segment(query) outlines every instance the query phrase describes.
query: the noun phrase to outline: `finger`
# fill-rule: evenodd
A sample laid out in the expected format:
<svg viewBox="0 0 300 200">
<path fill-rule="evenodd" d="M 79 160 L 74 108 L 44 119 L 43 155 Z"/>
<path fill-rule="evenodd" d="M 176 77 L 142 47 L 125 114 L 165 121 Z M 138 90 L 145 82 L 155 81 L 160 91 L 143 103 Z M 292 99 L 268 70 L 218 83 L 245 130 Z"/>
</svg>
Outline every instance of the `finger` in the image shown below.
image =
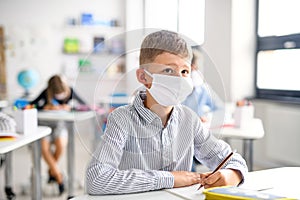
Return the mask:
<svg viewBox="0 0 300 200">
<path fill-rule="evenodd" d="M 202 184 L 206 190 L 206 188 L 216 187 L 223 186 L 225 185 L 221 183 L 223 182 L 219 180 L 222 180 L 220 179 L 214 183 L 212 184 Z"/>
<path fill-rule="evenodd" d="M 206 172 L 208 173 L 201 173 L 200 176 L 201 179 L 206 179 L 210 174 L 211 176 L 211 172 Z"/>
<path fill-rule="evenodd" d="M 212 174 L 206 178 L 204 179 L 204 183 L 210 185 L 214 184 L 215 183 L 221 178 L 221 174 L 220 171 L 215 172 L 217 173 Z"/>
</svg>

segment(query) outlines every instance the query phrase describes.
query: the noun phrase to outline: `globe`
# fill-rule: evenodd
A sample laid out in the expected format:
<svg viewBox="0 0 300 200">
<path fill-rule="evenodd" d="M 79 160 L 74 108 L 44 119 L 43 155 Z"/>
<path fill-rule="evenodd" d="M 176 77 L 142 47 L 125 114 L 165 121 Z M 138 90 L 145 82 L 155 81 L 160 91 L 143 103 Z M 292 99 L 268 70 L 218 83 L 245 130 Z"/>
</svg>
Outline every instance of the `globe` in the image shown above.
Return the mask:
<svg viewBox="0 0 300 200">
<path fill-rule="evenodd" d="M 17 78 L 19 85 L 25 89 L 25 96 L 28 96 L 29 94 L 29 89 L 30 89 L 37 85 L 39 81 L 39 76 L 38 72 L 32 69 L 25 69 L 27 70 L 23 70 L 18 73 L 18 77 Z"/>
</svg>

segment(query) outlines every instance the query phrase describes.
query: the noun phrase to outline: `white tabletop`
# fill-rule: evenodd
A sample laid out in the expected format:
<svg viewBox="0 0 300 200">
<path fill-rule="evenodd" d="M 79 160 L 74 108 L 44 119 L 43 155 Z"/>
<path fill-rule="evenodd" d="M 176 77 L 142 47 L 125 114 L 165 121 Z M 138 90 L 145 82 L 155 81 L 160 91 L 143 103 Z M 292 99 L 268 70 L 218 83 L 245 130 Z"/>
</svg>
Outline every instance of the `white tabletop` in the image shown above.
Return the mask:
<svg viewBox="0 0 300 200">
<path fill-rule="evenodd" d="M 264 130 L 262 122 L 260 119 L 254 118 L 256 119 L 252 119 L 248 124 L 247 127 L 242 128 L 238 128 L 233 126 L 227 126 L 219 128 L 211 128 L 212 133 L 217 137 L 220 138 L 224 137 L 228 138 L 245 139 L 259 139 L 263 137 L 264 137 Z"/>
<path fill-rule="evenodd" d="M 8 101 L 4 100 L 0 100 L 0 108 L 3 108 L 8 106 Z"/>
<path fill-rule="evenodd" d="M 300 167 L 283 167 L 279 168 L 276 168 L 256 171 L 250 172 L 246 179 L 245 183 L 241 187 L 249 189 L 259 190 L 263 192 L 269 193 L 280 196 L 284 196 L 286 197 L 300 199 L 299 181 L 300 179 Z"/>
<path fill-rule="evenodd" d="M 40 139 L 50 134 L 51 132 L 51 128 L 43 126 L 38 126 L 37 132 L 35 133 L 30 134 L 26 135 L 21 135 L 14 140 L 10 141 L 1 141 L 0 144 L 0 154 L 4 154 L 11 151 L 23 146 L 30 143 Z"/>
<path fill-rule="evenodd" d="M 282 168 L 277 168 L 258 171 L 250 172 L 246 178 L 245 183 L 241 187 L 248 189 L 263 190 L 262 192 L 270 193 L 276 195 L 299 199 L 300 199 L 299 185 L 300 175 L 300 167 L 284 167 Z M 140 193 L 120 195 L 104 195 L 100 196 L 82 195 L 74 198 L 74 200 L 119 200 L 123 199 L 127 200 L 137 200 L 141 199 L 150 200 L 155 200 L 162 199 L 166 200 L 181 199 L 200 200 L 204 200 L 204 195 L 200 192 L 196 190 L 199 185 L 194 185 L 194 186 L 156 191 Z"/>
<path fill-rule="evenodd" d="M 159 199 L 168 200 L 182 200 L 182 198 L 178 196 L 176 196 L 170 193 L 163 190 L 159 190 L 161 191 L 155 191 L 140 193 L 129 194 L 117 195 L 106 195 L 98 196 L 84 195 L 73 198 L 73 200 L 145 200 L 161 200 Z"/>
<path fill-rule="evenodd" d="M 88 119 L 94 117 L 95 115 L 94 111 L 70 111 L 72 112 L 64 111 L 39 111 L 38 114 L 38 118 L 39 120 L 56 121 L 60 120 L 69 121 L 80 121 Z"/>
</svg>

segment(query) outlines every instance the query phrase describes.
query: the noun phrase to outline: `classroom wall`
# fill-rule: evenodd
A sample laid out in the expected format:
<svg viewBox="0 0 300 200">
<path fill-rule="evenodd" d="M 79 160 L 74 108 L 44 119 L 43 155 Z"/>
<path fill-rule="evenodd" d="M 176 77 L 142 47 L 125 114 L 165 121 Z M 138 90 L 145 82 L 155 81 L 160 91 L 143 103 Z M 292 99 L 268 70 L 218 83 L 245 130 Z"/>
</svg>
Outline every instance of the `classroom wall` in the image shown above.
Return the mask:
<svg viewBox="0 0 300 200">
<path fill-rule="evenodd" d="M 40 75 L 40 81 L 38 85 L 32 89 L 32 96 L 36 95 L 46 86 L 46 82 L 50 76 L 56 73 L 63 73 L 64 68 L 62 59 L 63 31 L 69 18 L 74 18 L 79 21 L 81 13 L 87 12 L 93 13 L 96 18 L 105 20 L 114 18 L 118 20 L 120 25 L 124 26 L 124 15 L 125 17 L 124 1 L 120 0 L 109 0 L 111 1 L 99 0 L 95 1 L 89 0 L 84 1 L 78 0 L 66 0 L 62 1 L 56 0 L 49 1 L 27 0 L 20 1 L 16 0 L 0 0 L 0 25 L 5 27 L 7 49 L 6 54 L 6 69 L 9 98 L 12 99 L 22 96 L 24 90 L 18 85 L 16 77 L 19 71 L 23 69 L 32 68 L 36 69 Z"/>
<path fill-rule="evenodd" d="M 281 166 L 300 166 L 300 147 L 299 143 L 300 139 L 300 104 L 294 104 L 275 102 L 263 100 L 255 100 L 254 103 L 256 110 L 255 115 L 263 120 L 264 124 L 265 132 L 265 137 L 262 139 L 255 142 L 254 151 L 254 158 L 255 162 L 262 166 L 268 167 Z"/>
<path fill-rule="evenodd" d="M 223 94 L 225 90 L 225 96 L 222 100 L 229 101 L 235 101 L 246 96 L 254 96 L 254 72 L 255 40 L 255 34 L 254 1 L 226 0 L 207 0 L 206 2 L 205 41 L 203 47 L 209 58 L 209 64 L 205 66 L 204 75 L 210 85 L 215 89 L 218 94 Z M 223 84 L 221 86 L 218 82 L 219 75 Z"/>
</svg>

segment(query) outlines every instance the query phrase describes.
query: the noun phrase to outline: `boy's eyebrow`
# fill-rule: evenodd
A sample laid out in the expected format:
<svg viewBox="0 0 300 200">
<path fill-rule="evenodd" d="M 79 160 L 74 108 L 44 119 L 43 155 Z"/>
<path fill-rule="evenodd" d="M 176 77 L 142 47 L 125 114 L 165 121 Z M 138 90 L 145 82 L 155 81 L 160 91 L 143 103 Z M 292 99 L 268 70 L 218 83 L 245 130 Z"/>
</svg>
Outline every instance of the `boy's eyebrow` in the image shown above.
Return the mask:
<svg viewBox="0 0 300 200">
<path fill-rule="evenodd" d="M 165 63 L 167 64 L 162 64 L 160 65 L 167 66 L 176 66 L 177 68 L 177 66 L 181 67 L 175 63 Z M 184 65 L 180 65 L 183 67 L 189 67 L 190 65 L 187 61 Z"/>
</svg>

